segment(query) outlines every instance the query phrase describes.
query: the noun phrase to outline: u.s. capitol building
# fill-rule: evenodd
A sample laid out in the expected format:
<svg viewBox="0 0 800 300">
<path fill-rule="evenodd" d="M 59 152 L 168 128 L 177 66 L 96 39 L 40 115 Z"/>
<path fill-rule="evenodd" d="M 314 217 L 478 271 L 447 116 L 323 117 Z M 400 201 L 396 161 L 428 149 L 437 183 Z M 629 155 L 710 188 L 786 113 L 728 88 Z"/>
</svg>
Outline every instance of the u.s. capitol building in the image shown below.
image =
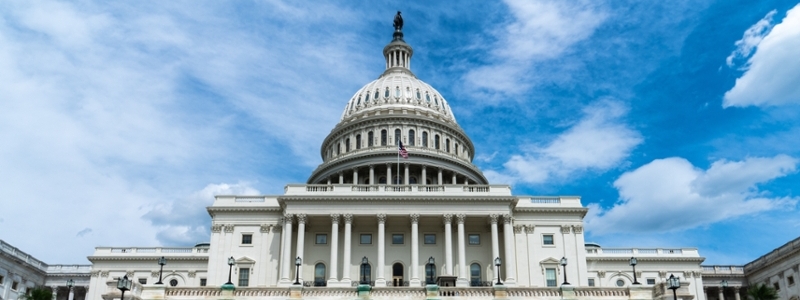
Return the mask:
<svg viewBox="0 0 800 300">
<path fill-rule="evenodd" d="M 92 300 L 120 298 L 116 280 L 125 276 L 134 282 L 125 299 L 352 299 L 360 297 L 380 299 L 468 298 L 472 299 L 519 298 L 566 299 L 673 299 L 666 281 L 671 274 L 679 278 L 681 287 L 675 292 L 680 299 L 705 300 L 700 263 L 704 260 L 695 248 L 606 249 L 585 242 L 583 219 L 588 210 L 577 196 L 514 196 L 509 185 L 490 184 L 473 162 L 475 151 L 472 141 L 458 124 L 446 98 L 411 72 L 412 47 L 404 41 L 401 22 L 383 51 L 386 69 L 377 79 L 365 85 L 347 101 L 340 121 L 321 144 L 322 163 L 313 171 L 305 184 L 288 184 L 283 195 L 253 196 L 218 196 L 207 210 L 212 218 L 210 242 L 190 248 L 98 247 L 91 257 L 91 276 L 86 298 Z M 168 261 L 161 275 L 156 261 L 163 256 Z M 400 142 L 409 156 L 399 157 Z M 635 273 L 629 261 L 636 257 Z"/>
</svg>

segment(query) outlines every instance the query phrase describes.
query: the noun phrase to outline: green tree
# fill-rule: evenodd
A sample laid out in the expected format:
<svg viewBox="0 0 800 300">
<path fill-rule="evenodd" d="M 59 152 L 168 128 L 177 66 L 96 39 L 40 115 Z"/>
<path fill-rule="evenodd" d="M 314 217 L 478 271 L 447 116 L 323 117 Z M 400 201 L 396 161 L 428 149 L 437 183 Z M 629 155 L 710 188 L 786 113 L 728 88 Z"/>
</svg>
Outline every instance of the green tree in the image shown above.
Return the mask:
<svg viewBox="0 0 800 300">
<path fill-rule="evenodd" d="M 23 300 L 52 300 L 53 292 L 49 288 L 45 287 L 35 287 L 28 290 L 25 295 L 22 296 L 18 299 Z"/>
<path fill-rule="evenodd" d="M 776 291 L 774 288 L 770 287 L 765 284 L 759 285 L 757 284 L 748 288 L 747 292 L 749 296 L 752 300 L 777 300 L 778 296 Z"/>
</svg>

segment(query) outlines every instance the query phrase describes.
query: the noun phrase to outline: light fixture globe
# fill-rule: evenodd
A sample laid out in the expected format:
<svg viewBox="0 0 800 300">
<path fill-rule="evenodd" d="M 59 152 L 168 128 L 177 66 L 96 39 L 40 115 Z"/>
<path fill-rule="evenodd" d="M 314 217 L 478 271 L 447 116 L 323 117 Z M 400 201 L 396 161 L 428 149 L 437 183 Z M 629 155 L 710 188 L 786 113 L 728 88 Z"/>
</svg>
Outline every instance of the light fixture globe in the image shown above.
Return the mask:
<svg viewBox="0 0 800 300">
<path fill-rule="evenodd" d="M 632 266 L 636 266 L 637 264 L 637 259 L 635 257 L 631 257 L 629 261 L 629 264 Z"/>
</svg>

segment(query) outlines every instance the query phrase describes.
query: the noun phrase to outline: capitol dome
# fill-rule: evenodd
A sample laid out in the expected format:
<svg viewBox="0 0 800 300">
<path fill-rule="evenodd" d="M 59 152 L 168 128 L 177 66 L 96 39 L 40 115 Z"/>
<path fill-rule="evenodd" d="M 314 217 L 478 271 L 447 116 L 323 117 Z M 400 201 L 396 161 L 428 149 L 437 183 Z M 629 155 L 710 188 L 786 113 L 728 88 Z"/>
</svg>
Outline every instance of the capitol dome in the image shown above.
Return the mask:
<svg viewBox="0 0 800 300">
<path fill-rule="evenodd" d="M 383 50 L 386 70 L 375 80 L 363 86 L 349 99 L 339 122 L 323 142 L 320 151 L 323 162 L 307 180 L 311 184 L 417 185 L 489 184 L 482 173 L 472 162 L 474 155 L 474 147 L 470 139 L 457 123 L 447 100 L 434 88 L 416 77 L 410 69 L 413 48 L 404 41 L 402 31 L 398 27 L 393 34 L 393 39 Z M 408 158 L 399 159 L 400 143 L 408 152 Z"/>
</svg>

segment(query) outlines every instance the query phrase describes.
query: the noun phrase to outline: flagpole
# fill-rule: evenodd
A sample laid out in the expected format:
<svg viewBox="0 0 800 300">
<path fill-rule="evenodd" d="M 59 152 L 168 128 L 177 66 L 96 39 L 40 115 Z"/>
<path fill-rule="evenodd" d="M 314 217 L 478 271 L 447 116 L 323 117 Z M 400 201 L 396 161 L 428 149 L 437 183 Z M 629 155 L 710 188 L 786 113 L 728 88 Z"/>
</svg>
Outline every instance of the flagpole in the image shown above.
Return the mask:
<svg viewBox="0 0 800 300">
<path fill-rule="evenodd" d="M 397 164 L 396 177 L 398 177 L 398 184 L 399 182 L 399 167 L 400 149 L 400 142 L 398 142 L 397 159 Z"/>
</svg>

